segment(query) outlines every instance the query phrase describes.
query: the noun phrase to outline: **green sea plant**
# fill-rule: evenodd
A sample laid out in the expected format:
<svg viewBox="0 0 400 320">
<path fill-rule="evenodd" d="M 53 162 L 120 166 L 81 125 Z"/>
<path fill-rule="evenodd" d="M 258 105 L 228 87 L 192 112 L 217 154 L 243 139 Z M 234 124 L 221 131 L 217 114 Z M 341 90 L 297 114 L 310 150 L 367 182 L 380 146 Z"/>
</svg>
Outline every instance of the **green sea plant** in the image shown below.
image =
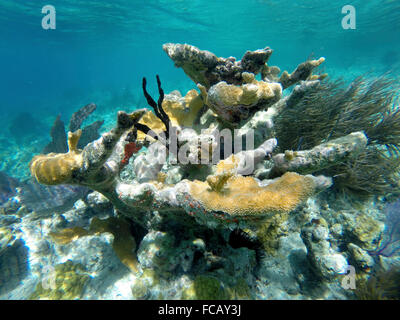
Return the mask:
<svg viewBox="0 0 400 320">
<path fill-rule="evenodd" d="M 325 174 L 334 177 L 334 184 L 337 189 L 355 193 L 359 195 L 384 195 L 400 192 L 400 188 L 398 184 L 400 143 L 400 113 L 398 96 L 399 90 L 394 80 L 385 76 L 372 79 L 359 77 L 347 86 L 343 80 L 326 80 L 315 86 L 310 86 L 302 98 L 290 108 L 284 108 L 275 119 L 275 128 L 278 139 L 280 151 L 291 150 L 303 150 L 312 148 L 320 144 L 356 131 L 363 131 L 368 139 L 368 147 L 356 157 L 348 159 L 322 172 Z"/>
<path fill-rule="evenodd" d="M 354 291 L 356 299 L 361 300 L 400 300 L 400 267 L 393 267 L 387 271 L 383 270 L 378 271 L 367 279 L 363 278 L 357 281 L 356 286 L 356 290 Z"/>
</svg>

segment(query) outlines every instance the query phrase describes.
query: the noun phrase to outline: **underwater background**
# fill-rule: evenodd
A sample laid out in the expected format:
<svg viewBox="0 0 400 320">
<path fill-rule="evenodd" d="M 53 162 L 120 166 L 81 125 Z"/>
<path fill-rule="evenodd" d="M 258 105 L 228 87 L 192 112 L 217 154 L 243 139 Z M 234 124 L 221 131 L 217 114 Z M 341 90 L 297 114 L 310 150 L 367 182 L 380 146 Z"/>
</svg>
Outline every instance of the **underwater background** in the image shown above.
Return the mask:
<svg viewBox="0 0 400 320">
<path fill-rule="evenodd" d="M 97 104 L 97 110 L 86 118 L 83 125 L 105 120 L 98 133 L 103 133 L 115 127 L 117 110 L 129 112 L 148 106 L 142 91 L 142 77 L 149 79 L 148 90 L 153 97 L 158 97 L 155 76 L 159 74 L 165 93 L 178 90 L 183 94 L 197 86 L 177 67 L 162 49 L 164 43 L 188 43 L 201 49 L 210 51 L 219 57 L 235 57 L 239 60 L 246 51 L 270 47 L 274 51 L 268 63 L 290 72 L 303 61 L 325 57 L 325 62 L 319 69 L 333 79 L 342 78 L 347 84 L 362 74 L 372 78 L 386 74 L 397 80 L 400 72 L 400 1 L 396 0 L 303 0 L 299 1 L 281 0 L 215 0 L 211 1 L 193 0 L 118 0 L 110 1 L 88 0 L 68 0 L 32 1 L 15 0 L 0 2 L 0 53 L 1 69 L 0 92 L 0 200 L 2 205 L 15 195 L 15 187 L 26 188 L 29 200 L 40 194 L 35 201 L 52 198 L 52 204 L 34 202 L 33 210 L 54 213 L 73 206 L 74 213 L 81 218 L 85 209 L 78 199 L 87 195 L 87 191 L 70 186 L 51 192 L 32 185 L 29 164 L 33 156 L 42 152 L 50 140 L 51 128 L 58 115 L 66 125 L 78 109 L 90 103 Z M 0 276 L 0 299 L 40 298 L 40 294 L 32 296 L 33 283 L 38 280 L 30 275 L 25 257 L 29 257 L 24 243 L 14 245 L 15 252 L 4 250 L 13 238 L 13 229 L 1 229 L 18 222 L 5 211 L 0 223 L 0 270 L 10 270 L 16 266 L 20 269 L 7 280 L 7 272 Z M 119 294 L 115 289 L 91 288 L 84 297 L 90 299 L 112 299 L 127 298 L 128 294 Z M 41 23 L 44 16 L 41 11 L 46 4 L 56 8 L 56 30 L 43 30 Z M 356 29 L 342 29 L 342 7 L 349 4 L 356 8 Z M 64 265 L 67 271 L 59 267 L 56 271 L 65 275 L 74 274 L 73 285 L 81 289 L 80 283 L 86 281 L 87 275 L 77 277 L 80 265 Z M 109 282 L 122 280 L 123 292 L 131 292 L 132 279 L 126 280 L 124 271 L 118 271 Z M 284 288 L 281 293 L 271 293 L 267 290 L 257 298 L 290 298 L 291 288 Z M 96 210 L 107 208 L 107 204 L 96 198 Z M 10 267 L 6 256 L 22 257 Z M 56 299 L 78 297 L 72 293 L 55 295 Z M 392 236 L 396 239 L 400 232 L 396 223 Z M 388 210 L 398 212 L 400 206 L 392 205 Z M 309 294 L 313 298 L 333 297 Z M 370 211 L 384 211 L 373 206 Z M 106 279 L 113 265 L 102 277 Z M 114 254 L 107 251 L 104 256 Z M 333 298 L 344 298 L 338 294 Z M 175 297 L 166 293 L 165 297 Z"/>
</svg>

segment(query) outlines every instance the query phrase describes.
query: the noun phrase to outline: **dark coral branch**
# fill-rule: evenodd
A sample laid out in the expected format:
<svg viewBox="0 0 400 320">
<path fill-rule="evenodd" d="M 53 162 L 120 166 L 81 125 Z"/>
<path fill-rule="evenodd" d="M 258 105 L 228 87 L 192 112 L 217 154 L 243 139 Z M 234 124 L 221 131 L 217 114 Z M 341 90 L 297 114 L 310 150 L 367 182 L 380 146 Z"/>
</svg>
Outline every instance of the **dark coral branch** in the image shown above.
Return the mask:
<svg viewBox="0 0 400 320">
<path fill-rule="evenodd" d="M 93 103 L 89 103 L 91 104 L 86 105 L 80 109 L 71 116 L 69 127 L 69 131 L 74 132 L 80 128 L 82 124 L 88 117 L 91 114 L 96 110 L 97 105 Z"/>
<path fill-rule="evenodd" d="M 147 86 L 147 82 L 145 76 L 143 79 L 142 86 L 145 97 L 149 105 L 150 106 L 154 109 L 156 116 L 162 121 L 166 128 L 165 134 L 167 141 L 169 138 L 169 134 L 170 120 L 168 116 L 165 112 L 162 107 L 162 103 L 164 99 L 164 92 L 161 86 L 161 82 L 158 75 L 156 76 L 157 80 L 157 82 L 159 93 L 159 97 L 158 102 L 157 104 L 147 91 L 146 86 Z M 139 126 L 143 129 L 147 131 L 146 132 L 141 130 L 139 127 L 137 127 L 139 130 L 147 134 L 149 130 L 143 126 Z"/>
</svg>

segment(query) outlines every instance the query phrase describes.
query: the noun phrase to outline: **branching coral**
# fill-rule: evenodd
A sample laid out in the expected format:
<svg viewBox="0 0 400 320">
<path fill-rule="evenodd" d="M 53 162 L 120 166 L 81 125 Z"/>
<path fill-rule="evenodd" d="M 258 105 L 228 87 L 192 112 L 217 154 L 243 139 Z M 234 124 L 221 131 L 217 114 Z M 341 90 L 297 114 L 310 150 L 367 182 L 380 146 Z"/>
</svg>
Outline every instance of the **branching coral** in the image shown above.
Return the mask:
<svg viewBox="0 0 400 320">
<path fill-rule="evenodd" d="M 343 137 L 339 138 L 317 146 L 310 150 L 302 151 L 287 151 L 283 154 L 278 154 L 273 157 L 274 166 L 272 168 L 270 176 L 278 176 L 287 171 L 293 171 L 301 173 L 308 173 L 317 172 L 323 169 L 336 165 L 341 162 L 345 155 L 349 158 L 354 158 L 356 157 L 365 150 L 367 143 L 367 137 L 361 132 L 356 132 Z"/>
<path fill-rule="evenodd" d="M 185 44 L 174 44 L 168 43 L 163 46 L 164 50 L 175 63 L 176 67 L 182 67 L 184 71 L 198 86 L 205 102 L 222 120 L 237 126 L 243 120 L 247 120 L 257 111 L 266 109 L 280 100 L 283 90 L 303 80 L 320 80 L 326 76 L 313 76 L 311 71 L 324 62 L 324 58 L 307 61 L 299 65 L 293 73 L 283 72 L 280 78 L 276 77 L 280 70 L 276 67 L 269 67 L 266 63 L 273 52 L 269 47 L 255 51 L 247 51 L 239 62 L 234 58 L 220 58 L 208 51 L 203 51 L 193 46 Z M 255 80 L 255 75 L 261 72 L 262 76 L 262 81 Z"/>
<path fill-rule="evenodd" d="M 231 85 L 224 82 L 220 82 L 213 86 L 206 92 L 205 88 L 200 85 L 199 86 L 206 104 L 222 119 L 231 123 L 238 123 L 243 119 L 247 119 L 257 111 L 263 109 L 267 108 L 279 100 L 282 94 L 282 87 L 277 83 L 270 83 L 263 81 L 258 81 L 253 79 L 250 83 L 246 83 L 240 86 Z"/>
<path fill-rule="evenodd" d="M 272 52 L 269 48 L 247 52 L 241 60 L 219 58 L 209 52 L 187 45 L 167 44 L 163 49 L 199 86 L 201 93 L 191 90 L 184 98 L 176 92 L 165 95 L 157 75 L 159 97 L 157 103 L 147 92 L 145 78 L 141 88 L 152 111 L 141 109 L 130 113 L 118 112 L 116 127 L 80 150 L 76 148 L 80 132 L 69 134 L 69 153 L 36 156 L 31 163 L 31 172 L 41 184 L 73 184 L 87 186 L 101 193 L 110 200 L 117 212 L 147 229 L 167 231 L 170 225 L 180 225 L 187 232 L 198 228 L 220 230 L 247 229 L 266 246 L 280 236 L 280 226 L 295 209 L 310 197 L 331 186 L 330 171 L 364 153 L 368 143 L 396 143 L 396 136 L 384 137 L 381 130 L 387 130 L 392 120 L 376 124 L 375 130 L 363 130 L 365 126 L 355 125 L 345 130 L 340 119 L 346 119 L 346 125 L 351 121 L 350 114 L 361 110 L 364 124 L 370 120 L 363 119 L 376 113 L 365 109 L 363 103 L 377 102 L 384 104 L 381 93 L 375 93 L 376 87 L 367 90 L 373 97 L 357 95 L 355 87 L 343 92 L 331 85 L 321 85 L 322 76 L 313 76 L 312 72 L 324 59 L 304 62 L 290 76 L 287 72 L 278 78 L 278 68 L 265 65 Z M 276 137 L 266 135 L 254 146 L 251 141 L 242 148 L 236 149 L 237 142 L 215 135 L 218 130 L 237 137 L 236 128 L 241 128 L 246 120 L 250 134 L 253 116 L 266 111 L 271 116 L 258 118 L 271 128 L 276 119 Z M 319 132 L 303 136 L 298 125 L 303 115 L 295 115 L 301 105 L 306 110 L 311 109 L 322 118 L 316 107 L 327 100 L 331 102 L 333 120 L 329 120 L 330 125 Z M 255 177 L 256 168 L 265 170 L 267 179 L 261 181 Z M 345 114 L 334 106 L 345 101 L 347 108 Z M 291 93 L 282 98 L 282 90 L 296 84 Z M 165 157 L 160 163 L 158 156 L 163 150 Z M 272 155 L 277 145 L 282 153 Z M 261 73 L 262 80 L 255 80 L 256 73 Z M 331 97 L 323 96 L 332 88 Z M 293 147 L 303 141 L 302 148 Z M 390 113 L 387 117 L 395 117 L 396 113 Z M 250 170 L 243 170 L 250 163 Z M 134 161 L 128 160 L 136 154 Z M 285 114 L 291 119 L 288 123 Z"/>
<path fill-rule="evenodd" d="M 182 67 L 185 72 L 196 84 L 198 83 L 208 88 L 221 81 L 225 81 L 231 84 L 241 84 L 243 80 L 242 75 L 243 72 L 249 72 L 256 74 L 260 72 L 272 53 L 272 50 L 268 47 L 264 49 L 255 51 L 247 51 L 239 63 L 235 58 L 220 58 L 208 51 L 203 51 L 193 46 L 186 44 L 178 44 L 168 43 L 163 45 L 163 49 L 174 62 L 176 67 Z"/>
<path fill-rule="evenodd" d="M 178 90 L 165 95 L 162 104 L 163 109 L 169 118 L 173 126 L 178 127 L 191 127 L 194 125 L 200 111 L 203 106 L 202 98 L 196 90 L 193 89 L 187 92 L 186 96 L 182 97 Z M 140 119 L 139 124 L 145 125 L 155 132 L 162 132 L 166 130 L 164 123 L 152 112 L 149 111 Z M 146 134 L 140 131 L 139 130 L 137 140 L 142 141 L 146 138 Z"/>
</svg>

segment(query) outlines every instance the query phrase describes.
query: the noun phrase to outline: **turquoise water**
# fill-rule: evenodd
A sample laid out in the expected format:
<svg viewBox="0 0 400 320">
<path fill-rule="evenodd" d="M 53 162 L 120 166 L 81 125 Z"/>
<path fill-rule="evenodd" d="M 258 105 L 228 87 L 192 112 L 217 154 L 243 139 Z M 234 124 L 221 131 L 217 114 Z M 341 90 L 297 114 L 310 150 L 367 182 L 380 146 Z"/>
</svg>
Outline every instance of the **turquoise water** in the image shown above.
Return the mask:
<svg viewBox="0 0 400 320">
<path fill-rule="evenodd" d="M 93 91 L 102 89 L 117 90 L 128 85 L 134 87 L 139 85 L 142 76 L 151 76 L 158 72 L 164 81 L 166 91 L 175 89 L 177 83 L 183 82 L 181 86 L 191 87 L 191 83 L 186 83 L 182 70 L 175 69 L 161 48 L 162 44 L 168 42 L 187 43 L 209 50 L 219 56 L 233 56 L 240 58 L 245 51 L 269 46 L 276 51 L 270 61 L 282 68 L 292 69 L 299 63 L 311 55 L 327 57 L 326 68 L 334 70 L 340 74 L 374 71 L 382 72 L 399 68 L 399 53 L 400 3 L 396 1 L 312 1 L 263 1 L 259 0 L 239 1 L 126 1 L 118 0 L 111 3 L 104 1 L 50 1 L 57 11 L 57 29 L 45 31 L 41 27 L 41 8 L 48 2 L 38 1 L 31 2 L 17 0 L 1 2 L 1 39 L 0 56 L 2 63 L 1 110 L 37 110 L 46 107 L 53 111 L 65 110 L 63 104 L 69 96 L 88 95 Z M 357 30 L 343 30 L 341 26 L 342 15 L 341 10 L 346 3 L 354 5 L 357 11 Z"/>
<path fill-rule="evenodd" d="M 154 75 L 159 74 L 165 93 L 178 89 L 182 93 L 197 87 L 180 68 L 176 68 L 162 48 L 163 43 L 187 43 L 222 57 L 234 56 L 239 60 L 246 51 L 270 47 L 275 51 L 267 63 L 292 72 L 296 66 L 310 58 L 325 57 L 325 62 L 319 69 L 332 77 L 350 81 L 361 75 L 373 77 L 385 74 L 398 79 L 400 72 L 400 0 L 304 0 L 300 1 L 284 0 L 213 0 L 209 1 L 199 0 L 59 0 L 39 1 L 14 0 L 0 2 L 0 57 L 1 65 L 0 92 L 0 173 L 8 175 L 7 182 L 1 182 L 2 202 L 6 202 L 11 179 L 25 181 L 30 178 L 28 165 L 33 156 L 41 152 L 50 139 L 49 131 L 57 115 L 67 125 L 72 114 L 83 106 L 92 102 L 97 104 L 97 110 L 85 120 L 84 126 L 100 119 L 105 121 L 99 132 L 103 133 L 115 126 L 117 110 L 130 111 L 148 106 L 142 92 L 141 83 L 143 76 L 148 79 L 149 92 L 155 97 L 159 96 Z M 52 5 L 56 10 L 56 30 L 42 29 L 42 7 Z M 352 5 L 356 10 L 356 29 L 343 29 L 342 20 L 345 16 L 341 9 L 346 5 Z"/>
</svg>

